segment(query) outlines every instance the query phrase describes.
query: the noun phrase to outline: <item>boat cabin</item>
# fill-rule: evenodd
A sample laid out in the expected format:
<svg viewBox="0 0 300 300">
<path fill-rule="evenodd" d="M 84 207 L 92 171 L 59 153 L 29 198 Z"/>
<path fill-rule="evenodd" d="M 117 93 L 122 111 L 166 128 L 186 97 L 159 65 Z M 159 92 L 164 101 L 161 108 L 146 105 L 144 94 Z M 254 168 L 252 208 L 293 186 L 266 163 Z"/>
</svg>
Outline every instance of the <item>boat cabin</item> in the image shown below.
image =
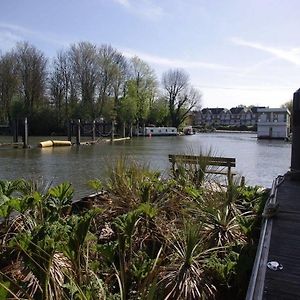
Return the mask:
<svg viewBox="0 0 300 300">
<path fill-rule="evenodd" d="M 258 139 L 288 139 L 290 135 L 290 113 L 288 109 L 284 108 L 262 108 L 258 110 L 257 136 Z"/>
</svg>

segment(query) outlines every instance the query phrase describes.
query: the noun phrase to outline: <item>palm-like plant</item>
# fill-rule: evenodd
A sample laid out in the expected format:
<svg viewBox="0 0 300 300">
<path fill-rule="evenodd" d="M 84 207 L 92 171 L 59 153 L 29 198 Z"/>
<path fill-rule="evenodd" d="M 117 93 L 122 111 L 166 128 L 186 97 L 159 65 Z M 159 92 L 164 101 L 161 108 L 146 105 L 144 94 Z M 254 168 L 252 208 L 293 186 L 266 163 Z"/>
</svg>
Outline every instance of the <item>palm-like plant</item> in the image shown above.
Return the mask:
<svg viewBox="0 0 300 300">
<path fill-rule="evenodd" d="M 216 207 L 213 209 L 211 208 L 206 210 L 203 221 L 203 226 L 202 230 L 207 240 L 212 247 L 216 246 L 220 247 L 231 246 L 237 244 L 242 244 L 246 242 L 246 238 L 240 230 L 239 217 L 232 214 L 228 206 L 224 206 L 222 207 Z"/>
<path fill-rule="evenodd" d="M 216 289 L 212 282 L 212 279 L 206 271 L 206 263 L 211 253 L 217 250 L 217 248 L 205 249 L 205 241 L 201 236 L 201 231 L 199 225 L 189 224 L 186 223 L 185 227 L 182 233 L 173 236 L 173 240 L 174 256 L 169 260 L 169 265 L 165 267 L 161 274 L 161 279 L 158 284 L 161 290 L 164 290 L 163 296 L 165 300 L 170 299 L 186 299 L 190 300 L 199 299 L 214 299 Z"/>
</svg>

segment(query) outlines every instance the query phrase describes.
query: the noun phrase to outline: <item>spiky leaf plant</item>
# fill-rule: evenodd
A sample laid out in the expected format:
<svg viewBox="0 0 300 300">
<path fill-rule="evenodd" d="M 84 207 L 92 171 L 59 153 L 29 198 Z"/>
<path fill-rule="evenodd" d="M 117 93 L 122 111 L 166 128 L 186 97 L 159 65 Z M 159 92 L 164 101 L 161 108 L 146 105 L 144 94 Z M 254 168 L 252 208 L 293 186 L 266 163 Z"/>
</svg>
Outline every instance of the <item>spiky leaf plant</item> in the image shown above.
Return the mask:
<svg viewBox="0 0 300 300">
<path fill-rule="evenodd" d="M 163 291 L 163 299 L 186 299 L 190 300 L 203 299 L 213 299 L 216 293 L 216 289 L 209 274 L 206 271 L 206 267 L 207 261 L 211 253 L 217 250 L 216 248 L 207 249 L 205 241 L 201 235 L 201 226 L 194 224 L 186 223 L 183 231 L 173 236 L 173 243 L 174 251 L 169 263 L 164 269 L 161 275 L 162 277 L 158 284 Z"/>
</svg>

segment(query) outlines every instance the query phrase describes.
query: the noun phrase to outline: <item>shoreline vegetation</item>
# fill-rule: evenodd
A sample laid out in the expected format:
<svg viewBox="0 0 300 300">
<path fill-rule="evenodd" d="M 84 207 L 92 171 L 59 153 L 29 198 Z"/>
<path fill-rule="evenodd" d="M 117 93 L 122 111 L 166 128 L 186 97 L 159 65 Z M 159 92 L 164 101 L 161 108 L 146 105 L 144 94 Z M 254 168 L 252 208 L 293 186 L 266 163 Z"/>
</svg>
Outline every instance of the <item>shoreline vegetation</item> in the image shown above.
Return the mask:
<svg viewBox="0 0 300 300">
<path fill-rule="evenodd" d="M 239 186 L 238 179 L 224 185 L 213 175 L 205 175 L 203 171 L 206 167 L 204 162 L 196 166 L 179 166 L 175 173 L 170 173 L 166 179 L 146 165 L 141 165 L 122 156 L 115 164 L 107 168 L 107 181 L 91 180 L 88 184 L 96 194 L 73 204 L 73 187 L 68 183 L 63 183 L 53 187 L 45 182 L 20 179 L 0 181 L 0 215 L 1 219 L 0 240 L 0 298 L 29 299 L 149 299 L 244 299 L 250 277 L 260 231 L 261 215 L 269 191 L 258 187 Z"/>
</svg>

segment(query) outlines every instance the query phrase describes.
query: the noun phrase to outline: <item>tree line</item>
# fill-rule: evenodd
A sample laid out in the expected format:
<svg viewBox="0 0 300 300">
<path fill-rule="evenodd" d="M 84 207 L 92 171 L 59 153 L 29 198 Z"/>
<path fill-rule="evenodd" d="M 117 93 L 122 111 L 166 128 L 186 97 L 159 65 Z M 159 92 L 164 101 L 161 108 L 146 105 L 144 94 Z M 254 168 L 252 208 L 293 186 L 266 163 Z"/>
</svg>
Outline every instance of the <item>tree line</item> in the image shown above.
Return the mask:
<svg viewBox="0 0 300 300">
<path fill-rule="evenodd" d="M 104 45 L 97 46 L 89 42 L 81 42 L 70 45 L 67 49 L 59 51 L 54 59 L 49 60 L 42 51 L 27 42 L 18 42 L 12 50 L 8 51 L 0 56 L 0 122 L 12 124 L 13 120 L 28 117 L 31 125 L 32 133 L 46 133 L 50 130 L 58 133 L 64 131 L 67 122 L 71 119 L 81 119 L 86 121 L 99 120 L 106 122 L 116 121 L 119 127 L 124 126 L 128 128 L 134 125 L 138 127 L 151 124 L 159 126 L 165 125 L 178 127 L 183 124 L 192 109 L 200 105 L 201 95 L 191 84 L 188 73 L 182 69 L 170 69 L 163 73 L 160 82 L 151 66 L 138 57 L 126 58 L 121 52 L 109 45 Z"/>
</svg>

